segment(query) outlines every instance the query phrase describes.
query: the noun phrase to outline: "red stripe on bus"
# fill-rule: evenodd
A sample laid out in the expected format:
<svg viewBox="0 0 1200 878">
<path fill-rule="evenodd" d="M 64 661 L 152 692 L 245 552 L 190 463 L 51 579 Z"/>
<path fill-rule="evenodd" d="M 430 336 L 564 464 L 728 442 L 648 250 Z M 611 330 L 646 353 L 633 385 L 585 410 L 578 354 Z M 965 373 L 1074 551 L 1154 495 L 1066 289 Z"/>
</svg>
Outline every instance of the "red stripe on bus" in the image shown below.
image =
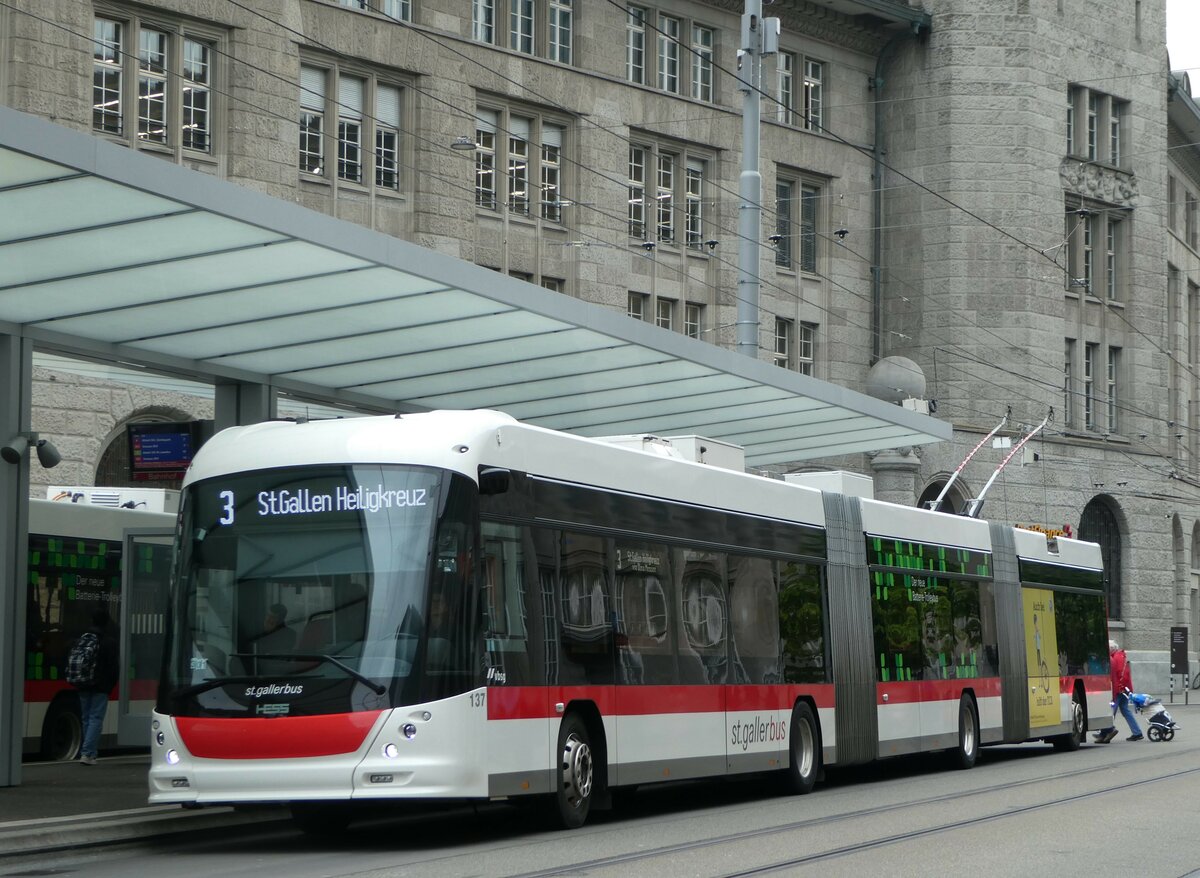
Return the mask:
<svg viewBox="0 0 1200 878">
<path fill-rule="evenodd" d="M 488 688 L 488 719 L 495 720 L 552 718 L 558 715 L 556 704 L 568 705 L 574 701 L 592 701 L 603 716 L 627 716 L 761 710 L 787 710 L 802 695 L 812 698 L 818 707 L 833 707 L 833 685 L 797 686 L 677 686 L 492 687 Z"/>
<path fill-rule="evenodd" d="M 27 703 L 50 702 L 59 693 L 65 691 L 76 691 L 74 687 L 62 680 L 26 680 L 24 684 L 24 698 Z M 152 701 L 156 698 L 158 683 L 157 679 L 151 680 L 133 680 L 130 684 L 130 698 L 134 701 Z M 109 696 L 114 700 L 119 698 L 119 687 L 114 687 Z"/>
<path fill-rule="evenodd" d="M 315 716 L 266 718 L 211 718 L 177 717 L 175 722 L 181 738 L 188 751 L 196 757 L 220 759 L 261 759 L 326 756 L 354 752 L 360 748 L 382 711 L 378 710 Z"/>
<path fill-rule="evenodd" d="M 948 680 L 876 683 L 876 695 L 877 705 L 890 704 L 888 705 L 941 701 L 957 701 L 964 690 L 972 690 L 976 697 L 992 697 L 1001 695 L 1001 681 L 999 677 L 956 680 Z"/>
</svg>

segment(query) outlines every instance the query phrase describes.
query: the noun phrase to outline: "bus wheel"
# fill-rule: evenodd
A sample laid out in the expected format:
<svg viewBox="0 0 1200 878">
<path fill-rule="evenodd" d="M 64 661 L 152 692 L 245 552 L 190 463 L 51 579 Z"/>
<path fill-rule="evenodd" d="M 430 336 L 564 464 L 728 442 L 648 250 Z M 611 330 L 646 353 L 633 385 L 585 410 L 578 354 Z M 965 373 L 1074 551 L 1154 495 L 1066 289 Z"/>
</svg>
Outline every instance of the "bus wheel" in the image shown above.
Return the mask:
<svg viewBox="0 0 1200 878">
<path fill-rule="evenodd" d="M 1086 714 L 1080 693 L 1076 691 L 1072 695 L 1071 710 L 1071 730 L 1066 734 L 1057 736 L 1052 739 L 1052 744 L 1056 750 L 1071 752 L 1079 749 L 1086 735 Z"/>
<path fill-rule="evenodd" d="M 561 725 L 558 738 L 558 748 L 560 772 L 556 794 L 557 814 L 559 821 L 564 828 L 573 829 L 582 826 L 586 820 L 590 809 L 594 785 L 593 753 L 585 724 L 577 714 L 572 713 L 565 717 Z"/>
<path fill-rule="evenodd" d="M 59 696 L 50 704 L 43 724 L 41 740 L 41 754 L 43 758 L 56 761 L 71 761 L 77 757 L 82 743 L 82 725 L 78 699 L 72 694 Z"/>
<path fill-rule="evenodd" d="M 808 703 L 800 702 L 793 709 L 790 736 L 790 763 L 786 771 L 786 785 L 789 792 L 796 794 L 808 794 L 813 790 L 819 773 L 820 766 L 819 737 L 816 720 Z"/>
<path fill-rule="evenodd" d="M 329 837 L 338 835 L 345 831 L 351 822 L 351 810 L 349 802 L 292 802 L 290 808 L 292 819 L 295 826 L 307 835 L 322 837 Z"/>
<path fill-rule="evenodd" d="M 955 766 L 961 769 L 970 769 L 975 765 L 979 750 L 979 725 L 973 701 L 969 695 L 965 694 L 960 697 L 958 745 L 955 754 Z"/>
</svg>

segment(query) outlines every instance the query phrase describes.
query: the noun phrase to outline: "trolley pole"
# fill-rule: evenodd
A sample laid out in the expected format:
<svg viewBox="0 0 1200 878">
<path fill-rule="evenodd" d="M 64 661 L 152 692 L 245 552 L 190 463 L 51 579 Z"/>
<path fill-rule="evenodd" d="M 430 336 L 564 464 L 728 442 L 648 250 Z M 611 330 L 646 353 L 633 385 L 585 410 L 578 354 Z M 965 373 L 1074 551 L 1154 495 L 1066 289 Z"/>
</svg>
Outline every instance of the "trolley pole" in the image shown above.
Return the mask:
<svg viewBox="0 0 1200 878">
<path fill-rule="evenodd" d="M 762 0 L 746 0 L 741 25 L 741 41 L 738 53 L 738 71 L 739 89 L 743 94 L 743 143 L 742 168 L 739 179 L 739 217 L 738 221 L 739 249 L 737 293 L 737 352 L 757 359 L 759 347 L 759 254 L 761 231 L 761 175 L 759 169 L 761 112 L 761 57 L 778 52 L 780 25 L 779 18 L 762 19 Z"/>
</svg>

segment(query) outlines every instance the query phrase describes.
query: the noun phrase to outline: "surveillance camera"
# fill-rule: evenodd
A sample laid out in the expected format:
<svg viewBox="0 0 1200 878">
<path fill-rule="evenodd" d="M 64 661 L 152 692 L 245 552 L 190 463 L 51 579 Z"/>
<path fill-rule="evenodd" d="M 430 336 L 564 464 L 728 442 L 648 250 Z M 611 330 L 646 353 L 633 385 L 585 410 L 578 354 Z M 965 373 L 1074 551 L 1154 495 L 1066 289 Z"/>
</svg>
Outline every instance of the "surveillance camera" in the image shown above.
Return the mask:
<svg viewBox="0 0 1200 878">
<path fill-rule="evenodd" d="M 768 239 L 772 244 L 777 244 L 781 241 L 783 236 L 779 234 L 771 234 Z"/>
<path fill-rule="evenodd" d="M 652 241 L 644 241 L 641 245 L 643 249 L 649 252 L 654 250 L 656 246 L 656 243 Z"/>
<path fill-rule="evenodd" d="M 834 231 L 834 233 L 840 240 L 844 240 L 847 235 L 849 234 L 849 230 L 845 228 L 839 228 Z"/>
<path fill-rule="evenodd" d="M 715 249 L 719 242 L 715 239 L 710 239 L 704 242 L 705 244 L 710 250 Z"/>
</svg>

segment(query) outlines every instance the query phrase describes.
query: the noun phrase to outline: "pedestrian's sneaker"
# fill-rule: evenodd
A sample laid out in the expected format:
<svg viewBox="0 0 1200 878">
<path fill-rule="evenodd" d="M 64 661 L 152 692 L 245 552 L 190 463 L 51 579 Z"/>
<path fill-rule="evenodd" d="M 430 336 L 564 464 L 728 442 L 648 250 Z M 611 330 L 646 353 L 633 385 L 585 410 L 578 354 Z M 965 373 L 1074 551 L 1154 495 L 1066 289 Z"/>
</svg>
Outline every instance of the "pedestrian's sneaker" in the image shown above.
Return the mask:
<svg viewBox="0 0 1200 878">
<path fill-rule="evenodd" d="M 82 755 L 79 760 L 82 765 L 87 765 L 89 766 L 97 764 L 97 758 L 94 756 Z"/>
<path fill-rule="evenodd" d="M 1138 741 L 1143 740 L 1144 736 L 1140 733 L 1129 736 L 1126 741 Z"/>
<path fill-rule="evenodd" d="M 1118 733 L 1115 727 L 1104 732 L 1098 740 L 1099 743 L 1107 744 L 1113 740 L 1117 735 Z"/>
</svg>

